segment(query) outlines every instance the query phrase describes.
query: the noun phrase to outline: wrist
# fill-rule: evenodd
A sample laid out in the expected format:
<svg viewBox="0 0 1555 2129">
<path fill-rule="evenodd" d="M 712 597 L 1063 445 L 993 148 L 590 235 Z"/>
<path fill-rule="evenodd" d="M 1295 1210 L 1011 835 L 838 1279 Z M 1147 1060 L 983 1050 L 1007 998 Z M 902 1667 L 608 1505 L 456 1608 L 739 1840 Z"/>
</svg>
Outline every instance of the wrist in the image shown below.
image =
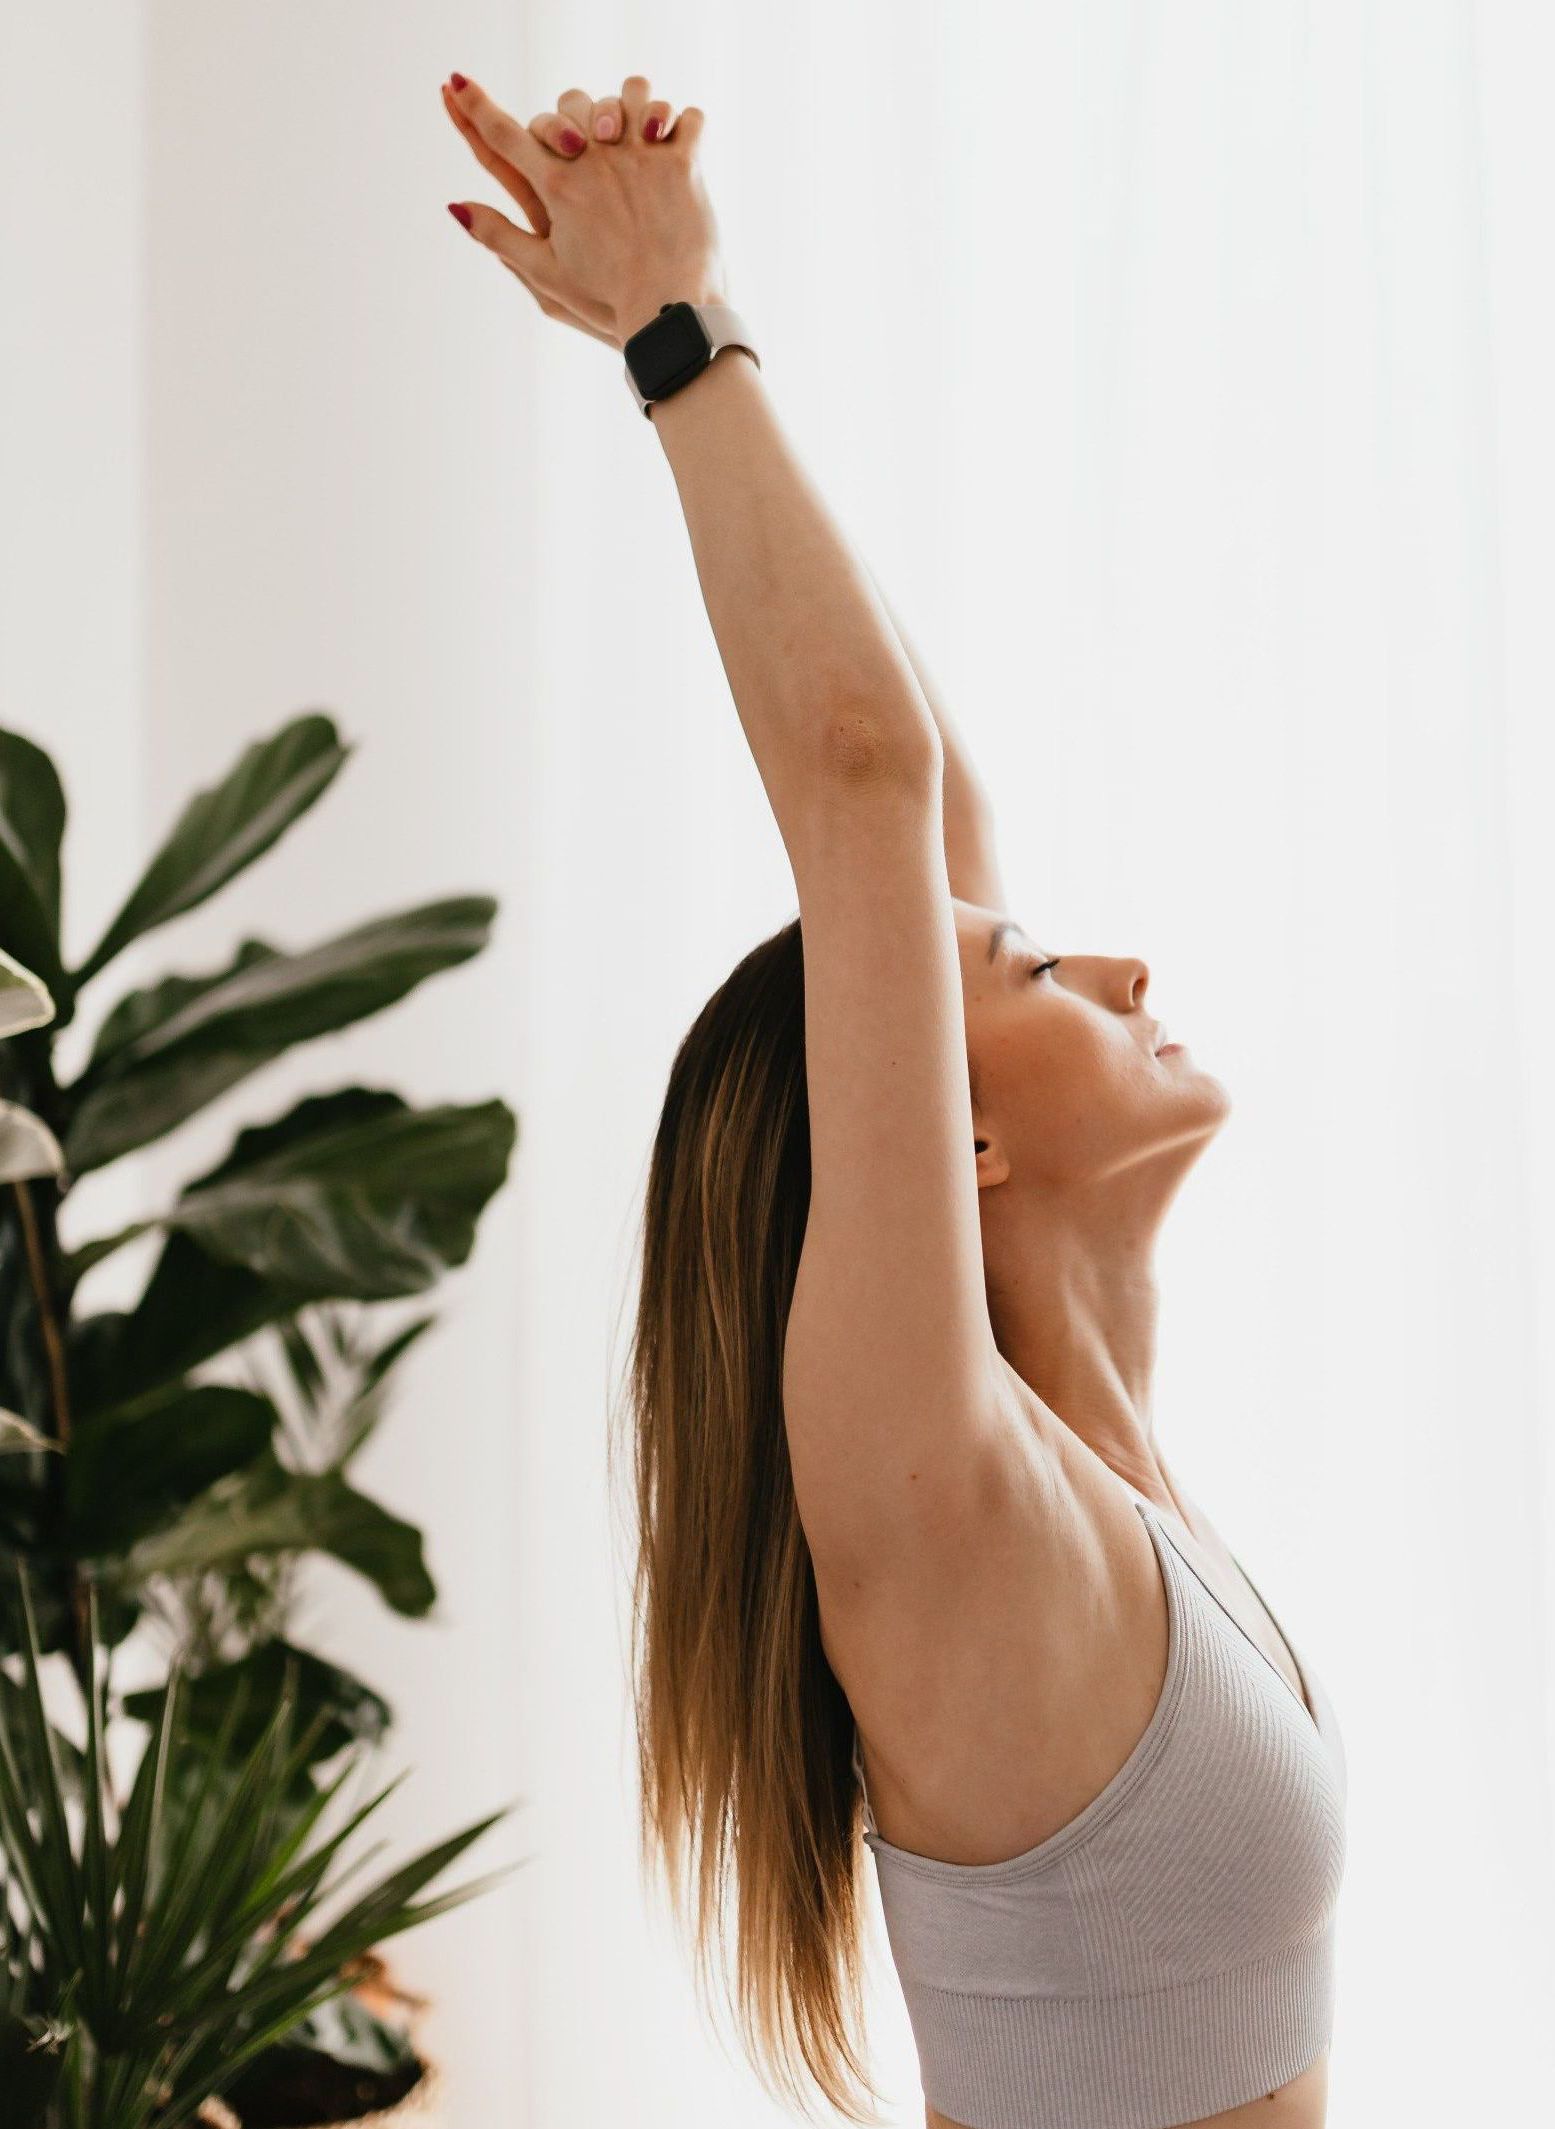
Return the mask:
<svg viewBox="0 0 1555 2129">
<path fill-rule="evenodd" d="M 640 286 L 618 300 L 615 307 L 617 345 L 624 349 L 626 341 L 654 319 L 667 303 L 685 301 L 697 306 L 728 303 L 727 295 L 716 289 L 703 277 L 688 273 L 684 278 L 669 276 Z"/>
<path fill-rule="evenodd" d="M 742 372 L 759 381 L 759 367 L 746 350 L 732 346 L 719 352 L 695 378 L 669 395 L 650 402 L 646 412 L 653 426 L 667 442 L 687 424 L 694 430 L 698 425 L 696 408 L 737 403 L 748 387 L 736 381 Z M 708 382 L 722 377 L 722 384 Z"/>
</svg>

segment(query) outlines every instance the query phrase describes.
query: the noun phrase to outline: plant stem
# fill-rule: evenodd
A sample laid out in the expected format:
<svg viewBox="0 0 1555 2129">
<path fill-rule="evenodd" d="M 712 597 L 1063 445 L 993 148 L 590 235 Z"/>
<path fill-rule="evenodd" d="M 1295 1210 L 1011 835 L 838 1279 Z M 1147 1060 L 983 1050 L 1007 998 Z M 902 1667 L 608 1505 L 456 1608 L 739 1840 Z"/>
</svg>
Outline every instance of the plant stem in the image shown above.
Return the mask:
<svg viewBox="0 0 1555 2129">
<path fill-rule="evenodd" d="M 13 1185 L 50 1377 L 55 1439 L 68 1451 L 73 1431 L 64 1348 L 49 1282 L 42 1237 L 28 1181 L 18 1179 Z"/>
<path fill-rule="evenodd" d="M 49 1275 L 48 1254 L 29 1180 L 23 1179 L 12 1183 L 49 1376 L 52 1435 L 67 1456 L 74 1431 L 64 1342 Z M 90 1651 L 90 1632 L 85 1585 L 73 1561 L 66 1564 L 67 1590 L 75 1631 L 74 1661 L 78 1677 L 86 1677 Z M 58 1471 L 50 1474 L 57 1505 L 63 1509 L 64 1456 Z M 53 1241 L 53 1222 L 51 1217 L 49 1242 Z"/>
</svg>

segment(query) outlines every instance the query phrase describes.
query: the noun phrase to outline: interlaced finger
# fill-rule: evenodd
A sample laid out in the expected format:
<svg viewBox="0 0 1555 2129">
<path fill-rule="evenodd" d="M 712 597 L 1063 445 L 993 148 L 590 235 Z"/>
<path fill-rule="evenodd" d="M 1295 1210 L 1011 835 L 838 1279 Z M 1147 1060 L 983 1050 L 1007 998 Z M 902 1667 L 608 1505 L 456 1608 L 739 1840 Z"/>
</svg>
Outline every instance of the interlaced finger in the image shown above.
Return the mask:
<svg viewBox="0 0 1555 2129">
<path fill-rule="evenodd" d="M 556 109 L 567 120 L 575 126 L 586 142 L 593 138 L 594 99 L 583 89 L 572 88 L 565 91 L 557 98 Z"/>
<path fill-rule="evenodd" d="M 587 147 L 587 135 L 572 118 L 555 109 L 537 113 L 529 122 L 527 130 L 532 137 L 539 141 L 557 157 L 568 161 L 575 160 Z"/>
<path fill-rule="evenodd" d="M 641 116 L 641 132 L 644 140 L 650 142 L 663 138 L 669 131 L 672 121 L 672 106 L 666 99 L 653 99 L 644 104 Z"/>
</svg>

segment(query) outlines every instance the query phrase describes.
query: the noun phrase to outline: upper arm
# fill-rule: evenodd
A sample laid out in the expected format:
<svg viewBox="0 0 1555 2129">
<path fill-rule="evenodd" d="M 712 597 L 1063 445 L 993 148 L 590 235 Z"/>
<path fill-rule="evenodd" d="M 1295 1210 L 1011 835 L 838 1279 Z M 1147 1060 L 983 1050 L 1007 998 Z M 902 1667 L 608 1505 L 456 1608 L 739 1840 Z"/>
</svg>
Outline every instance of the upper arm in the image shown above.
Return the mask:
<svg viewBox="0 0 1555 2129">
<path fill-rule="evenodd" d="M 986 1302 L 973 1148 L 962 982 L 943 840 L 937 763 L 871 767 L 867 759 L 820 778 L 790 815 L 804 960 L 805 1034 L 812 1177 L 809 1215 L 788 1325 L 783 1403 L 799 1512 L 815 1561 L 855 1580 L 923 1558 L 922 1548 L 959 1544 L 992 1465 L 998 1358 Z"/>
</svg>

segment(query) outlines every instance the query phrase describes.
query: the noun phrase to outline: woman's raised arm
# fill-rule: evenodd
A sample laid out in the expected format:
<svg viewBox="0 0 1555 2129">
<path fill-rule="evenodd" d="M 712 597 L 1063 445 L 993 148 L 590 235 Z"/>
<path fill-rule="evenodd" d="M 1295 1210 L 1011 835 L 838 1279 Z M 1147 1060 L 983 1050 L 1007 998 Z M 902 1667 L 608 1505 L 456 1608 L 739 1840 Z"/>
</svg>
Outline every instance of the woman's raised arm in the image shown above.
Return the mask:
<svg viewBox="0 0 1555 2129">
<path fill-rule="evenodd" d="M 800 903 L 811 1180 L 807 1224 L 787 1318 L 782 1395 L 796 1500 L 825 1602 L 935 1606 L 971 1556 L 969 1533 L 987 1528 L 988 1501 L 1005 1482 L 1011 1434 L 984 1283 L 959 940 L 948 875 L 941 734 L 883 600 L 785 435 L 760 368 L 731 348 L 650 411 L 676 483 L 707 610 L 738 713 L 792 863 Z M 624 130 L 615 146 L 566 149 L 567 118 L 592 130 L 599 108 L 573 90 L 529 129 L 482 108 L 480 135 L 531 183 L 551 236 L 527 236 L 487 207 L 470 224 L 555 315 L 586 318 L 622 345 L 669 301 L 727 301 L 713 218 L 692 156 L 702 119 L 695 106 L 649 136 L 645 79 L 623 84 Z"/>
<path fill-rule="evenodd" d="M 939 733 L 893 625 L 869 577 L 787 440 L 758 368 L 738 350 L 728 350 L 682 390 L 652 406 L 652 421 L 676 480 L 708 612 L 742 724 L 785 837 L 792 821 L 794 788 L 819 768 L 890 759 L 918 765 L 940 757 Z M 531 235 L 489 205 L 472 202 L 454 208 L 461 222 L 525 284 L 547 314 L 621 346 L 669 301 L 727 301 L 716 219 L 695 157 L 705 114 L 649 100 L 647 78 L 635 74 L 601 104 L 574 89 L 524 127 L 463 75 L 449 78 L 444 105 L 483 166 L 517 199 L 536 229 Z M 602 141 L 593 130 L 602 112 L 617 121 L 616 138 Z"/>
</svg>

